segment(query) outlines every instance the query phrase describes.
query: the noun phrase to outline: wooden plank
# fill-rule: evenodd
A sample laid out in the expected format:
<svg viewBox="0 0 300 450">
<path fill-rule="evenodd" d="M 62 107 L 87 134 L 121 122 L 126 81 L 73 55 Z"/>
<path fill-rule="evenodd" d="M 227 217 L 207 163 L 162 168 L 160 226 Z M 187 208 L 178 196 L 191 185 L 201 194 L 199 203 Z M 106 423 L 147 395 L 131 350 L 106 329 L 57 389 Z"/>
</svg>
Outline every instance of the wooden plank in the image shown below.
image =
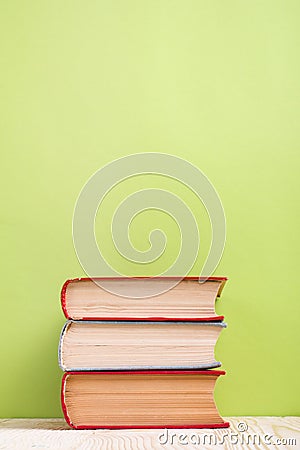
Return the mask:
<svg viewBox="0 0 300 450">
<path fill-rule="evenodd" d="M 269 449 L 295 449 L 300 448 L 300 417 L 229 417 L 228 419 L 231 424 L 230 429 L 208 430 L 168 430 L 168 435 L 166 430 L 76 430 L 70 429 L 63 419 L 0 419 L 0 449 L 16 449 L 20 450 L 36 448 L 41 449 L 74 449 L 129 450 L 198 449 Z"/>
</svg>

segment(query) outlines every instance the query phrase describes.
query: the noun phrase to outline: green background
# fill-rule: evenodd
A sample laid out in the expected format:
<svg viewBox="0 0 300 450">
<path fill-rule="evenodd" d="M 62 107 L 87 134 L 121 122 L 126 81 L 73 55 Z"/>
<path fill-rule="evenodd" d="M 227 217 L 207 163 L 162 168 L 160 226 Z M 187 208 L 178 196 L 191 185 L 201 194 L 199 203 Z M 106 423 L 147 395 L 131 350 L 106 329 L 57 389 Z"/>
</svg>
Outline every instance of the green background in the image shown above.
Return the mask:
<svg viewBox="0 0 300 450">
<path fill-rule="evenodd" d="M 95 171 L 114 159 L 134 153 L 150 151 L 170 153 L 190 161 L 205 173 L 218 191 L 224 206 L 228 226 L 226 249 L 215 275 L 227 275 L 230 280 L 216 309 L 225 316 L 229 326 L 222 334 L 217 346 L 217 355 L 229 373 L 217 385 L 216 398 L 222 415 L 293 415 L 297 413 L 296 381 L 300 378 L 296 358 L 299 353 L 299 294 L 297 265 L 299 258 L 298 234 L 300 225 L 296 197 L 299 186 L 299 23 L 300 5 L 298 1 L 161 1 L 23 1 L 9 0 L 0 3 L 1 81 L 1 252 L 1 347 L 0 416 L 5 417 L 61 417 L 59 396 L 61 373 L 57 363 L 57 345 L 64 318 L 60 309 L 59 290 L 66 278 L 84 275 L 73 249 L 72 236 L 72 214 L 76 199 L 83 185 Z M 111 193 L 105 209 L 99 212 L 96 227 L 104 253 L 131 275 L 152 273 L 154 266 L 144 268 L 116 260 L 108 231 L 111 213 L 118 202 L 139 187 L 165 187 L 176 193 L 188 203 L 203 228 L 203 240 L 199 258 L 190 274 L 197 275 L 209 244 L 210 232 L 204 209 L 188 190 L 174 181 L 148 176 L 130 180 Z M 178 246 L 178 229 L 166 214 L 156 212 L 137 216 L 131 231 L 133 242 L 141 249 L 148 248 L 147 232 L 161 224 L 169 238 L 168 250 L 157 270 L 171 262 Z"/>
</svg>

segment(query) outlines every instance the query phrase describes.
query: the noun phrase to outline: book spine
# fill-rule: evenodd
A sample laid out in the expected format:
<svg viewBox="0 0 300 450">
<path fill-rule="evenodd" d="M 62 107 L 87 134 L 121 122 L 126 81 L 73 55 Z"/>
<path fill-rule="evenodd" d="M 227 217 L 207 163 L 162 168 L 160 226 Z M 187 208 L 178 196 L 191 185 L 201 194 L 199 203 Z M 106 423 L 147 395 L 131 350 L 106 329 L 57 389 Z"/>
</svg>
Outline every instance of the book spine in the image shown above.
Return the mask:
<svg viewBox="0 0 300 450">
<path fill-rule="evenodd" d="M 64 373 L 63 378 L 62 376 L 61 391 L 61 401 L 62 409 L 64 416 L 65 419 L 68 425 L 73 428 L 76 429 L 76 428 L 73 424 L 70 417 L 69 418 L 67 407 L 65 401 L 65 388 L 67 373 Z"/>
<path fill-rule="evenodd" d="M 73 321 L 68 320 L 64 325 L 61 331 L 59 340 L 58 351 L 58 363 L 60 368 L 64 371 L 68 370 L 67 369 L 64 365 L 62 358 L 62 352 L 63 340 L 66 333 L 67 329 L 72 322 Z"/>
<path fill-rule="evenodd" d="M 68 313 L 66 305 L 66 293 L 68 285 L 74 280 L 68 279 L 70 280 L 65 281 L 65 282 L 62 287 L 61 292 L 61 303 L 62 309 L 64 314 L 67 319 L 71 319 L 71 318 Z"/>
</svg>

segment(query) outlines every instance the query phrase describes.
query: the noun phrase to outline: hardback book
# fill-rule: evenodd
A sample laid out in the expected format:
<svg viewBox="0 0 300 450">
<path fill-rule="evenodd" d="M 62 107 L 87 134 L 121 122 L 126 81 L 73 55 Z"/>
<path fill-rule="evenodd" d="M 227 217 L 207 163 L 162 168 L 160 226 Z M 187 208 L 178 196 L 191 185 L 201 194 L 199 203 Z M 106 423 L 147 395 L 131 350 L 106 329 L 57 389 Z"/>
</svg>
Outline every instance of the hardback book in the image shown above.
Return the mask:
<svg viewBox="0 0 300 450">
<path fill-rule="evenodd" d="M 215 301 L 221 294 L 227 278 L 223 277 L 211 277 L 203 282 L 197 277 L 187 277 L 179 281 L 175 287 L 168 289 L 170 278 L 158 277 L 140 277 L 130 278 L 122 277 L 120 278 L 97 278 L 101 283 L 101 287 L 89 278 L 79 278 L 66 281 L 62 287 L 61 296 L 61 302 L 64 313 L 67 319 L 82 320 L 169 320 L 220 321 L 225 318 L 216 314 L 215 307 Z M 111 292 L 112 282 L 115 292 L 128 292 L 128 296 L 124 297 Z M 163 293 L 151 296 L 152 291 Z"/>
<path fill-rule="evenodd" d="M 63 371 L 83 371 L 157 369 L 204 369 L 220 367 L 221 363 L 215 360 L 214 351 L 217 340 L 221 331 L 227 325 L 222 322 L 160 322 L 140 321 L 134 322 L 110 321 L 68 321 L 63 328 L 61 335 L 59 347 L 59 364 Z"/>
<path fill-rule="evenodd" d="M 230 425 L 221 418 L 214 401 L 214 389 L 217 378 L 226 373 L 222 371 L 198 371 L 194 370 L 184 371 L 169 370 L 171 371 L 136 371 L 108 372 L 70 372 L 64 374 L 62 382 L 61 397 L 63 410 L 66 420 L 71 427 L 78 429 L 86 429 L 105 428 L 114 429 L 137 428 L 222 428 Z"/>
</svg>

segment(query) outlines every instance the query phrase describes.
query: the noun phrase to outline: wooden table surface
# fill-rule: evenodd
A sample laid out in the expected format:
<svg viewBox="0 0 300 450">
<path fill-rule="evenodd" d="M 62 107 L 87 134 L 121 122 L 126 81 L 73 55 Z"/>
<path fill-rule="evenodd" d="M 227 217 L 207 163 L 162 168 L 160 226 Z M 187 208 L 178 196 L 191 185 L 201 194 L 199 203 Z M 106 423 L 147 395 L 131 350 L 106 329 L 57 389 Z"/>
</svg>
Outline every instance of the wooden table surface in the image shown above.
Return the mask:
<svg viewBox="0 0 300 450">
<path fill-rule="evenodd" d="M 70 429 L 63 419 L 0 419 L 0 449 L 64 449 L 127 450 L 160 449 L 234 449 L 300 449 L 300 417 L 228 417 L 231 428 L 215 430 L 168 430 L 76 430 Z"/>
</svg>

